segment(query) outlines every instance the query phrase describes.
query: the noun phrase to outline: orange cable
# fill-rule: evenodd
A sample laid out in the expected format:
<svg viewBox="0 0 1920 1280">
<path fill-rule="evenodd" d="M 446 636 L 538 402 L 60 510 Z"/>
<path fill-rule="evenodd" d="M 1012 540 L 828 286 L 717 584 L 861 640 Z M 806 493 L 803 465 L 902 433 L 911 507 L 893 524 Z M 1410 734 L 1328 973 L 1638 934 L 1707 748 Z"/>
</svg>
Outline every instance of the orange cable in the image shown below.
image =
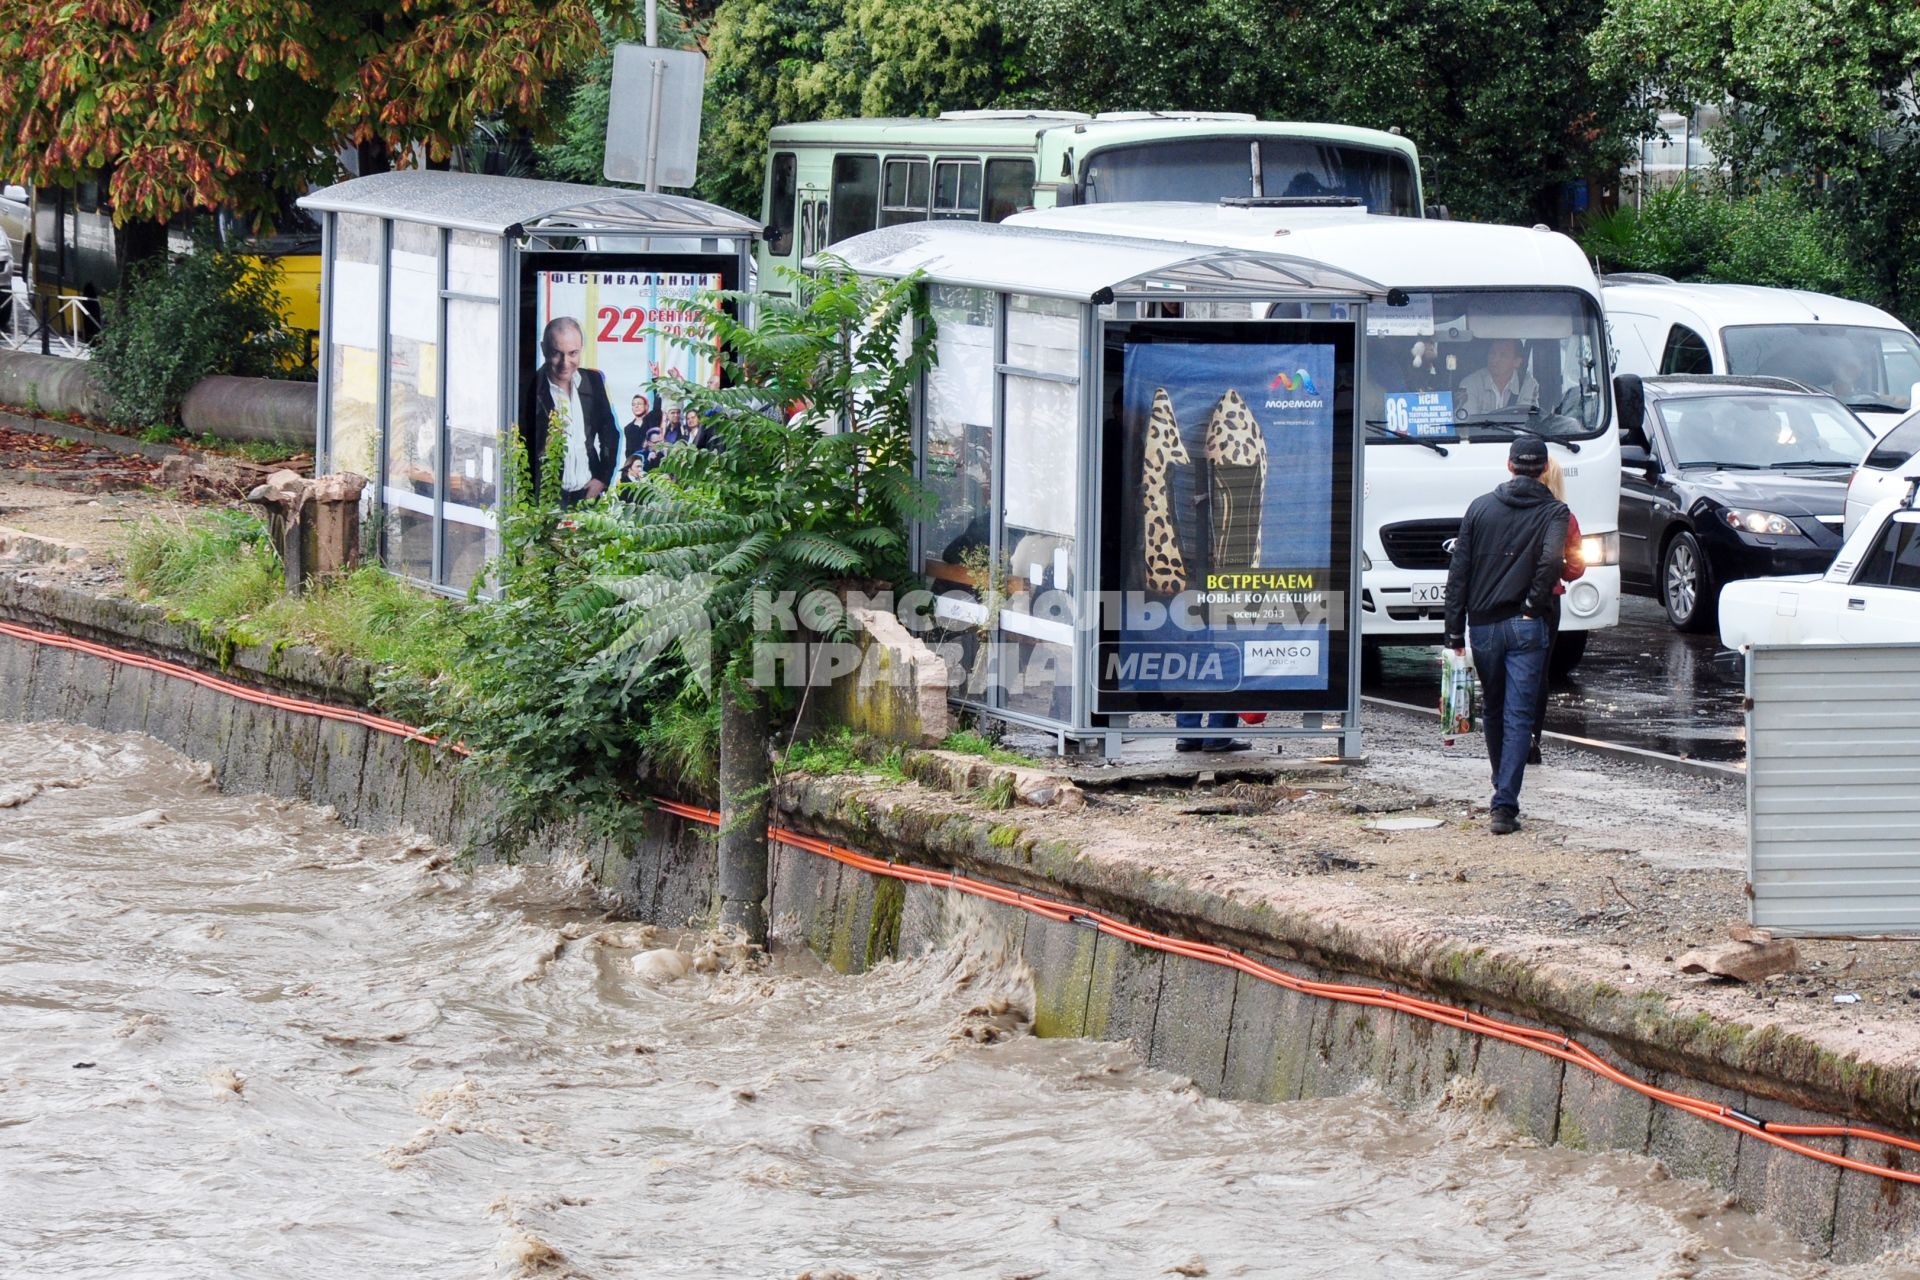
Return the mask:
<svg viewBox="0 0 1920 1280">
<path fill-rule="evenodd" d="M 1086 925 L 1128 943 L 1221 966 L 1299 994 L 1393 1011 L 1529 1049 L 1580 1067 L 1655 1101 L 1784 1149 L 1833 1166 L 1896 1181 L 1920 1185 L 1920 1172 L 1875 1165 L 1794 1141 L 1800 1137 L 1835 1137 L 1860 1140 L 1920 1153 L 1920 1141 L 1854 1124 L 1771 1124 L 1727 1107 L 1637 1081 L 1563 1033 L 1511 1023 L 1458 1007 L 1387 989 L 1298 978 L 1224 947 L 1157 933 L 1079 906 L 946 871 L 879 859 L 791 829 L 770 825 L 766 834 L 776 841 L 871 874 L 953 890 L 1023 910 L 1057 922 Z M 441 745 L 461 756 L 472 754 L 462 743 L 447 744 L 404 723 L 360 711 L 267 692 L 179 665 L 90 642 L 0 621 L 1 634 L 171 676 L 256 704 L 356 724 L 411 741 Z M 652 798 L 661 812 L 711 826 L 720 825 L 720 812 L 663 797 Z"/>
</svg>

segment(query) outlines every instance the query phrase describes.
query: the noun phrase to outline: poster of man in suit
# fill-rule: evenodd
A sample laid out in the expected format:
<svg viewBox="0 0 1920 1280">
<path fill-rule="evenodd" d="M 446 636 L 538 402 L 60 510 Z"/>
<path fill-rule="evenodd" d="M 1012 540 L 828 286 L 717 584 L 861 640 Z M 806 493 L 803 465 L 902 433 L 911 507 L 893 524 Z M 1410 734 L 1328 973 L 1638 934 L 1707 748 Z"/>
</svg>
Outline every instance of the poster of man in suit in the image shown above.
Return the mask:
<svg viewBox="0 0 1920 1280">
<path fill-rule="evenodd" d="M 648 419 L 680 410 L 658 386 L 659 378 L 676 374 L 692 382 L 711 384 L 718 368 L 712 343 L 700 331 L 691 304 L 699 294 L 724 287 L 721 273 L 606 269 L 535 271 L 533 281 L 538 363 L 523 379 L 520 427 L 537 472 L 553 426 L 566 432 L 560 497 L 564 506 L 597 498 L 625 471 L 633 448 L 621 424 L 630 413 L 617 417 L 612 405 L 638 405 L 644 396 Z"/>
</svg>

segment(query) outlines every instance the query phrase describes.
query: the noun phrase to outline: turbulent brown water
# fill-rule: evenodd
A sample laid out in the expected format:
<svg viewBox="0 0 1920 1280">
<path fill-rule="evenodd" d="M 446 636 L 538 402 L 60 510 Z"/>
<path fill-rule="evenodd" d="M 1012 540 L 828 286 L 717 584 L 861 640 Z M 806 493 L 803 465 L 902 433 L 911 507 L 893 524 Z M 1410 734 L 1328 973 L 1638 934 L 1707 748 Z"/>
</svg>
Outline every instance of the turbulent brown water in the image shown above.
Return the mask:
<svg viewBox="0 0 1920 1280">
<path fill-rule="evenodd" d="M 1267 1107 L 1209 1101 L 1114 1046 L 995 1035 L 1029 1003 L 1028 983 L 977 918 L 956 907 L 947 949 L 855 979 L 829 974 L 802 956 L 757 965 L 713 941 L 612 922 L 579 867 L 456 869 L 423 842 L 351 832 L 315 808 L 215 792 L 204 770 L 149 739 L 46 726 L 0 726 L 0 1276 L 226 1277 L 1097 1277 L 1160 1276 L 1796 1277 L 1829 1274 L 1794 1244 L 1701 1186 L 1665 1179 L 1651 1160 L 1531 1148 L 1471 1103 L 1408 1117 L 1370 1096 Z M 641 977 L 635 958 L 677 944 L 694 965 L 674 981 Z"/>
</svg>

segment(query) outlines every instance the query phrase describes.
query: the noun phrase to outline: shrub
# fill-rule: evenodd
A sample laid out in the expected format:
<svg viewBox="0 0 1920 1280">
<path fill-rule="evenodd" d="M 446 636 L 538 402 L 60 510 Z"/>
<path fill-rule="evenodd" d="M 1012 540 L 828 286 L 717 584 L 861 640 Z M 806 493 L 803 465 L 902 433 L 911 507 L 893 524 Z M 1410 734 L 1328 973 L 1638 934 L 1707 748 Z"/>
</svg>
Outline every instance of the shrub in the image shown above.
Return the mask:
<svg viewBox="0 0 1920 1280">
<path fill-rule="evenodd" d="M 201 379 L 212 375 L 281 376 L 301 354 L 300 339 L 281 325 L 280 264 L 205 247 L 171 262 L 157 260 L 137 266 L 114 299 L 92 360 L 108 400 L 108 421 L 125 427 L 174 426 L 185 394 Z"/>
<path fill-rule="evenodd" d="M 1591 221 L 1581 243 L 1609 271 L 1648 271 L 1690 281 L 1744 283 L 1854 296 L 1872 292 L 1865 274 L 1846 252 L 1844 240 L 1828 214 L 1809 206 L 1797 188 L 1782 182 L 1750 194 L 1733 196 L 1715 182 L 1667 187 L 1649 194 L 1638 210 L 1628 207 Z"/>
</svg>

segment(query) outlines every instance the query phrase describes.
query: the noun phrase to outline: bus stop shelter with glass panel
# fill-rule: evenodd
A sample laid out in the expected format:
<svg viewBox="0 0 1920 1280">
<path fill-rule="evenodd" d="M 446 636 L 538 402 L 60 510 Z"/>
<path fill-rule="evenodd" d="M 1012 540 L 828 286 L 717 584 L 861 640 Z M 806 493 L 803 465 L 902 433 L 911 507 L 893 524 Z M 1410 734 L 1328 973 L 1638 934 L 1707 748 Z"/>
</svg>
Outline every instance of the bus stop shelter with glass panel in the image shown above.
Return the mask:
<svg viewBox="0 0 1920 1280">
<path fill-rule="evenodd" d="M 636 280 L 696 267 L 725 287 L 744 288 L 759 224 L 722 208 L 676 195 L 442 171 L 403 171 L 358 178 L 311 193 L 298 203 L 323 221 L 317 465 L 324 471 L 358 473 L 370 479 L 362 507 L 378 528 L 376 552 L 391 571 L 442 592 L 464 594 L 497 550 L 506 433 L 521 415 L 521 389 L 540 359 L 535 294 L 566 273 L 596 278 L 615 266 Z M 586 324 L 589 335 L 611 340 L 639 330 L 628 307 L 624 321 Z"/>
<path fill-rule="evenodd" d="M 878 230 L 835 245 L 831 253 L 865 276 L 925 280 L 938 360 L 922 382 L 915 415 L 917 461 L 937 508 L 914 528 L 914 557 L 934 595 L 928 636 L 958 669 L 951 699 L 987 715 L 1118 755 L 1125 737 L 1204 737 L 1165 713 L 1268 713 L 1263 723 L 1234 726 L 1233 735 L 1339 737 L 1341 756 L 1358 757 L 1361 429 L 1353 396 L 1367 304 L 1386 292 L 1372 281 L 1310 260 L 1270 253 L 1002 225 L 927 223 Z M 1177 600 L 1189 611 L 1182 631 L 1161 630 L 1160 613 Z"/>
</svg>

